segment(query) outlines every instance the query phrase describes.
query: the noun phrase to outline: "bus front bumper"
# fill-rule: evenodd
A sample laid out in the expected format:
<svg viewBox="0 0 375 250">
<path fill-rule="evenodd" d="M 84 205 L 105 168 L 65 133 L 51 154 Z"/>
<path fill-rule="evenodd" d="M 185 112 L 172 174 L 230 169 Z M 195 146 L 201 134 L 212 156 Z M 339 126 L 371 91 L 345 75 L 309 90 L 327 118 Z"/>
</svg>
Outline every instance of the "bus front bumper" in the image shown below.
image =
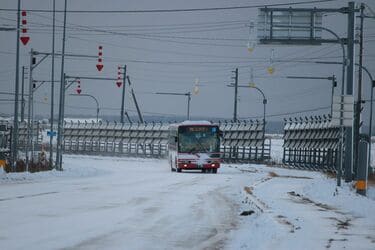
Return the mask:
<svg viewBox="0 0 375 250">
<path fill-rule="evenodd" d="M 178 168 L 183 169 L 216 169 L 220 167 L 220 163 L 214 162 L 212 163 L 206 163 L 202 164 L 192 163 L 178 163 Z"/>
</svg>

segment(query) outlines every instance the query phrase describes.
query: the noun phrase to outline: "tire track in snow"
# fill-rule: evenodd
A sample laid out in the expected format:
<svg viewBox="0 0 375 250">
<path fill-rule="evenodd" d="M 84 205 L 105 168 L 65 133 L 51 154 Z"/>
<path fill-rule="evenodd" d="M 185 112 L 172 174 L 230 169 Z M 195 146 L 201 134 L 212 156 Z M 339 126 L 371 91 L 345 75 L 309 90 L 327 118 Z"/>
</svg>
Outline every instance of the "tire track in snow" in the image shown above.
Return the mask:
<svg viewBox="0 0 375 250">
<path fill-rule="evenodd" d="M 47 192 L 34 194 L 26 195 L 15 196 L 15 197 L 0 198 L 0 202 L 5 201 L 20 199 L 36 197 L 41 196 L 47 195 L 60 193 L 61 192 L 53 191 L 51 192 Z"/>
<path fill-rule="evenodd" d="M 332 213 L 334 214 L 325 218 L 333 221 L 333 226 L 337 228 L 334 233 L 335 237 L 328 238 L 325 248 L 330 249 L 333 245 L 334 242 L 341 243 L 350 241 L 350 237 L 363 237 L 365 241 L 365 239 L 370 240 L 371 243 L 375 243 L 373 236 L 373 234 L 369 233 L 364 233 L 367 231 L 362 229 L 360 234 L 355 234 L 348 232 L 355 227 L 355 223 L 356 217 L 350 214 L 341 211 L 334 207 L 324 203 L 316 202 L 307 197 L 306 197 L 293 191 L 292 192 L 288 192 L 288 194 L 292 199 L 295 202 L 302 204 L 310 205 L 317 208 L 318 211 Z M 343 237 L 337 237 L 338 235 Z"/>
</svg>

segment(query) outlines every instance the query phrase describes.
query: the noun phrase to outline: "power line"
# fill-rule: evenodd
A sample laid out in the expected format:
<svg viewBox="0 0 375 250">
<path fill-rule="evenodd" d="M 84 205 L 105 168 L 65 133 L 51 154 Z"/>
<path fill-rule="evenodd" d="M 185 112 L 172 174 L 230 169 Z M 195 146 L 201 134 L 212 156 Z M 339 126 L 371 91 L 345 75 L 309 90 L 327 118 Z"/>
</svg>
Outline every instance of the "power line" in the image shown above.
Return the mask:
<svg viewBox="0 0 375 250">
<path fill-rule="evenodd" d="M 266 117 L 276 117 L 290 115 L 298 114 L 303 113 L 318 111 L 323 110 L 329 109 L 332 107 L 328 106 L 324 106 L 322 107 L 318 107 L 318 108 L 302 110 L 293 112 L 289 112 L 276 114 L 266 115 Z M 239 119 L 254 119 L 263 118 L 263 116 L 254 116 L 250 117 L 242 117 Z"/>
<path fill-rule="evenodd" d="M 324 107 L 313 108 L 315 109 L 298 110 L 300 111 L 282 113 L 266 115 L 266 117 L 270 118 L 271 117 L 276 117 L 290 115 L 298 114 L 302 113 L 313 112 L 323 110 L 330 109 L 330 106 L 322 106 Z M 181 116 L 177 114 L 164 113 L 154 112 L 146 112 L 148 111 L 142 113 L 153 115 L 173 116 L 173 117 L 177 116 Z M 84 110 L 95 110 L 97 109 L 92 107 L 78 106 L 74 106 L 66 105 L 67 108 L 77 109 Z M 262 116 L 254 116 L 250 117 L 241 117 L 238 119 L 256 119 L 264 117 Z M 118 108 L 103 107 L 100 109 L 104 110 L 108 110 L 117 111 L 120 109 Z M 135 113 L 136 111 L 137 110 L 128 109 L 127 111 Z M 35 103 L 39 103 L 43 105 L 49 105 L 49 104 L 42 102 L 37 102 Z"/>
<path fill-rule="evenodd" d="M 298 5 L 320 3 L 338 1 L 336 0 L 315 0 L 313 1 L 307 1 L 284 3 L 257 5 L 234 6 L 222 7 L 196 8 L 172 9 L 151 9 L 145 10 L 147 9 L 141 10 L 67 10 L 68 13 L 84 14 L 122 14 L 126 13 L 130 14 L 130 13 L 134 14 L 141 13 L 167 13 L 190 12 L 197 12 L 218 11 L 229 10 L 248 9 L 266 7 L 274 7 L 283 6 Z M 40 9 L 24 9 L 29 12 L 50 13 L 52 12 L 52 10 Z M 0 11 L 17 11 L 17 9 L 9 8 L 0 8 Z M 62 10 L 55 10 L 59 13 L 65 12 Z"/>
</svg>

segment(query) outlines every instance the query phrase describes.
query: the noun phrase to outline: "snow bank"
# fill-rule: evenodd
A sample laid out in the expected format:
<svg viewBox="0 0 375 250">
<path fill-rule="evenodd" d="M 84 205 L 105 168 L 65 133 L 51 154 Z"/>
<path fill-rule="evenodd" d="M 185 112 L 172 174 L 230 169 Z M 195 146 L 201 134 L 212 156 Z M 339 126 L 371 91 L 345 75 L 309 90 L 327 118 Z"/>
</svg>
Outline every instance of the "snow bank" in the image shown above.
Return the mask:
<svg viewBox="0 0 375 250">
<path fill-rule="evenodd" d="M 76 158 L 67 156 L 64 160 L 64 171 L 59 171 L 55 170 L 38 172 L 32 173 L 28 172 L 14 173 L 7 173 L 0 167 L 0 184 L 13 183 L 33 182 L 53 179 L 60 178 L 74 178 L 91 177 L 95 176 L 102 175 L 108 172 L 108 171 L 94 167 L 96 165 L 92 164 L 93 160 L 89 160 L 86 156 L 81 156 Z M 88 164 L 83 164 L 86 162 Z M 86 158 L 86 160 L 82 159 Z"/>
<path fill-rule="evenodd" d="M 318 178 L 313 180 L 310 184 L 304 187 L 303 192 L 304 194 L 314 200 L 316 200 L 322 203 L 329 204 L 337 208 L 356 215 L 360 217 L 366 217 L 371 216 L 372 221 L 375 221 L 375 197 L 373 197 L 374 187 L 369 187 L 369 191 L 370 197 L 365 197 L 357 194 L 351 183 L 342 183 L 341 187 L 336 187 L 336 180 L 331 178 L 325 178 L 322 174 L 322 178 Z M 370 213 L 369 214 L 369 209 L 374 212 Z"/>
</svg>

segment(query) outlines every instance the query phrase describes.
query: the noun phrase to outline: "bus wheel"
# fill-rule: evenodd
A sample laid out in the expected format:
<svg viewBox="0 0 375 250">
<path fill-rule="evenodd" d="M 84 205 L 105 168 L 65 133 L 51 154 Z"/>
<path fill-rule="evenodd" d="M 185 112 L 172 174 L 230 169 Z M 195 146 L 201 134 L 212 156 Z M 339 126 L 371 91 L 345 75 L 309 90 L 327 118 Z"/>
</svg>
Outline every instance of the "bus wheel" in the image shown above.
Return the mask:
<svg viewBox="0 0 375 250">
<path fill-rule="evenodd" d="M 176 170 L 177 172 L 181 172 L 183 170 L 181 168 L 177 168 Z"/>
<path fill-rule="evenodd" d="M 215 169 L 212 169 L 212 173 L 216 174 L 217 172 L 217 168 L 213 168 Z"/>
<path fill-rule="evenodd" d="M 202 169 L 202 173 L 206 173 L 206 169 Z"/>
</svg>

